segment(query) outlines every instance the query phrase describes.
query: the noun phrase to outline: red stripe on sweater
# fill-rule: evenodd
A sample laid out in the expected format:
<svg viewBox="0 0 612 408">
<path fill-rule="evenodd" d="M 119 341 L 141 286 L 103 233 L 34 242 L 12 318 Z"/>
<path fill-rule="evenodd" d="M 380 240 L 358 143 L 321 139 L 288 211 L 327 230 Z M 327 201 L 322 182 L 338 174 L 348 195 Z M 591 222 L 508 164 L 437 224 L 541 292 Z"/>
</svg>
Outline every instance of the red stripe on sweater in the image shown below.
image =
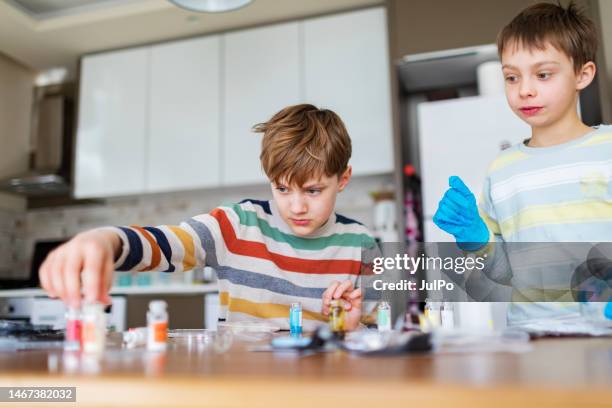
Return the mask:
<svg viewBox="0 0 612 408">
<path fill-rule="evenodd" d="M 360 261 L 335 259 L 325 260 L 310 260 L 286 256 L 271 252 L 264 243 L 246 240 L 238 238 L 231 223 L 222 209 L 215 209 L 210 213 L 218 222 L 226 245 L 229 251 L 234 254 L 239 255 L 255 257 L 271 261 L 280 268 L 287 271 L 312 274 L 344 274 L 359 275 L 360 273 L 361 265 Z"/>
</svg>

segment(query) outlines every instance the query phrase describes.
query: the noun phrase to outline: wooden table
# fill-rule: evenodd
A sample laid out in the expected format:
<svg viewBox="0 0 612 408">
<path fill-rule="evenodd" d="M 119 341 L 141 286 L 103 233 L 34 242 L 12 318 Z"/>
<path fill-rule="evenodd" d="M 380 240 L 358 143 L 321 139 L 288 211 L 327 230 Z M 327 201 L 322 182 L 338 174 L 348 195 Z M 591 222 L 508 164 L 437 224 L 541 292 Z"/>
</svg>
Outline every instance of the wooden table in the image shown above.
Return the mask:
<svg viewBox="0 0 612 408">
<path fill-rule="evenodd" d="M 174 345 L 165 353 L 150 353 L 143 350 L 126 350 L 110 347 L 100 359 L 57 351 L 23 351 L 15 353 L 0 352 L 0 386 L 77 386 L 77 406 L 96 406 L 189 407 L 194 406 L 239 407 L 368 407 L 555 407 L 612 406 L 612 339 L 547 339 L 533 342 L 533 350 L 522 354 L 499 353 L 431 354 L 394 357 L 361 357 L 338 351 L 305 356 L 248 351 L 249 344 L 236 341 L 228 353 L 218 354 L 213 351 Z M 53 406 L 74 406 L 68 403 L 52 403 Z M 14 406 L 26 407 L 23 402 Z"/>
</svg>

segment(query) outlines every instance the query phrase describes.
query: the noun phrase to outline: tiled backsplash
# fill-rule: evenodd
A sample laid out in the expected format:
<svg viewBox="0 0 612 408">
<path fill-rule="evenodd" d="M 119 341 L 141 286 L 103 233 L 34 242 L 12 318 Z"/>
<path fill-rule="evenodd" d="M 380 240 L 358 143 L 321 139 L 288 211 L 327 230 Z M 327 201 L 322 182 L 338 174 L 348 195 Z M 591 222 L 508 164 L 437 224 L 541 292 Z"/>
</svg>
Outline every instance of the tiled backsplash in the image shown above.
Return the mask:
<svg viewBox="0 0 612 408">
<path fill-rule="evenodd" d="M 0 209 L 0 278 L 5 277 L 12 277 L 15 271 L 23 271 L 28 269 L 29 262 L 27 258 L 25 224 L 26 214 L 21 211 L 13 211 Z"/>
<path fill-rule="evenodd" d="M 131 224 L 144 225 L 177 224 L 189 217 L 209 211 L 223 203 L 239 201 L 246 198 L 270 199 L 271 195 L 269 185 L 259 185 L 213 189 L 201 191 L 168 193 L 109 199 L 104 205 L 87 205 L 31 210 L 24 214 L 16 212 L 0 212 L 0 258 L 3 262 L 0 266 L 0 277 L 28 277 L 30 261 L 34 241 L 67 238 L 85 230 L 106 225 L 126 225 Z M 389 175 L 354 177 L 348 188 L 338 196 L 336 211 L 348 217 L 356 219 L 371 227 L 373 214 L 373 202 L 369 195 L 370 192 L 392 183 L 392 176 Z"/>
</svg>

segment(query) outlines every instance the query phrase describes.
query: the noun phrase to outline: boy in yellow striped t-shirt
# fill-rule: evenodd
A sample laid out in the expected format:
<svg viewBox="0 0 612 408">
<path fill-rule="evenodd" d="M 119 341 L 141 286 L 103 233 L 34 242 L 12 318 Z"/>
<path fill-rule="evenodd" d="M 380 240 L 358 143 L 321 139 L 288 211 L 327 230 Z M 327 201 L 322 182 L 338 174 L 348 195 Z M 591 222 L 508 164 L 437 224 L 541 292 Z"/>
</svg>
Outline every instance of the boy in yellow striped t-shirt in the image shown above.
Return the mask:
<svg viewBox="0 0 612 408">
<path fill-rule="evenodd" d="M 488 242 L 612 242 L 612 126 L 590 127 L 583 123 L 577 112 L 579 93 L 593 81 L 596 70 L 595 60 L 597 41 L 595 25 L 572 4 L 565 8 L 557 4 L 539 3 L 524 9 L 498 35 L 498 49 L 502 64 L 507 100 L 512 110 L 531 127 L 532 133 L 529 139 L 503 152 L 489 167 L 479 208 L 473 195 L 458 177 L 451 177 L 449 190 L 445 194 L 434 217 L 435 224 L 454 235 L 460 248 L 469 251 L 482 250 Z M 559 302 L 539 302 L 535 300 L 554 300 L 542 296 L 531 298 L 516 293 L 517 282 L 555 286 L 569 288 L 568 278 L 575 267 L 562 261 L 534 272 L 528 268 L 520 272 L 509 257 L 503 260 L 508 266 L 489 269 L 489 276 L 496 281 L 514 286 L 514 300 L 532 301 L 511 304 L 508 316 L 509 324 L 533 318 L 576 314 L 577 308 L 571 297 L 558 296 Z M 496 251 L 492 264 L 501 262 L 502 251 Z M 612 315 L 612 307 L 608 304 L 607 312 Z"/>
</svg>

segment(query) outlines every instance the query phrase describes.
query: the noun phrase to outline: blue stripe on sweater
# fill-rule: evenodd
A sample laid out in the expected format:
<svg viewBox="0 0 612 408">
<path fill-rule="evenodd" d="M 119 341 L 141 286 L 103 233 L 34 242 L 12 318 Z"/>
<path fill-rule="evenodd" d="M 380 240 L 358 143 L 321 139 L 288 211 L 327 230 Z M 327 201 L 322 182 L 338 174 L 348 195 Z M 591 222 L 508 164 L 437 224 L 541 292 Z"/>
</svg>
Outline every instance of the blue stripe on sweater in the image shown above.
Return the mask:
<svg viewBox="0 0 612 408">
<path fill-rule="evenodd" d="M 258 205 L 263 209 L 266 214 L 272 215 L 272 214 L 269 201 L 252 199 L 245 199 L 239 202 L 239 204 L 248 203 L 246 202 Z"/>
<path fill-rule="evenodd" d="M 117 268 L 118 271 L 130 271 L 137 265 L 141 262 L 143 255 L 143 247 L 138 234 L 131 229 L 123 227 L 119 227 L 127 236 L 128 241 L 130 249 L 125 260 L 122 265 Z"/>
<path fill-rule="evenodd" d="M 234 284 L 257 289 L 263 289 L 280 294 L 294 296 L 321 299 L 325 288 L 311 288 L 299 286 L 284 279 L 273 277 L 259 273 L 247 271 L 225 266 L 216 268 L 218 278 L 229 281 Z"/>
</svg>

